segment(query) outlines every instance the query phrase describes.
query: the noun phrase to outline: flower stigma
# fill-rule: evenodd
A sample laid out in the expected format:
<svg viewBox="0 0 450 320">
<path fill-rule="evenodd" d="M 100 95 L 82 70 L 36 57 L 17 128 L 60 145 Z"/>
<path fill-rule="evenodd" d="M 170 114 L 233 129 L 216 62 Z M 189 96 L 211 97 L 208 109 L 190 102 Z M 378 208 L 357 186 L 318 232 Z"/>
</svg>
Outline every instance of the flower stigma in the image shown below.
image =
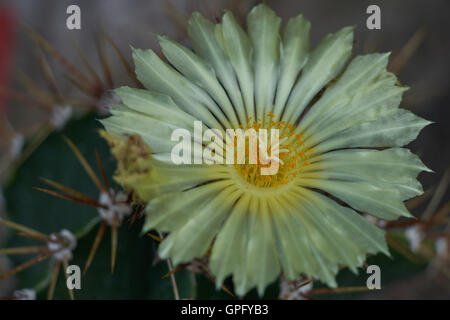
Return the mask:
<svg viewBox="0 0 450 320">
<path fill-rule="evenodd" d="M 307 148 L 303 140 L 303 135 L 295 132 L 293 124 L 287 124 L 286 121 L 275 121 L 273 113 L 269 112 L 264 122 L 259 118 L 255 120 L 250 117 L 245 129 L 254 129 L 258 134 L 260 129 L 268 129 L 266 130 L 276 129 L 279 134 L 279 143 L 262 145 L 259 139 L 259 149 L 264 148 L 267 150 L 260 150 L 256 164 L 249 160 L 251 149 L 250 145 L 252 142 L 249 138 L 249 143 L 245 145 L 245 160 L 243 164 L 234 164 L 234 167 L 241 177 L 249 184 L 259 188 L 276 188 L 282 185 L 286 185 L 293 181 L 302 170 L 306 166 L 310 164 L 309 159 L 312 149 Z M 272 170 L 273 174 L 263 174 L 262 169 L 272 167 L 277 168 L 277 170 Z M 264 159 L 264 154 L 269 155 L 268 159 Z M 237 143 L 235 140 L 235 146 L 237 149 Z M 274 157 L 274 153 L 279 155 Z M 273 162 L 277 162 L 274 166 Z"/>
</svg>

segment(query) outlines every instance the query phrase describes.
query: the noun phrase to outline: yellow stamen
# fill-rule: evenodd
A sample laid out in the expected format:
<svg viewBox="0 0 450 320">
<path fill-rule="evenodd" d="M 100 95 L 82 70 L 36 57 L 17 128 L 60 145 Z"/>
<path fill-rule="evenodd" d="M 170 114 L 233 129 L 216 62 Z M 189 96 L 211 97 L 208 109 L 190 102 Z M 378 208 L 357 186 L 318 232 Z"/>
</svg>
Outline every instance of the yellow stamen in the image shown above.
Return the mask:
<svg viewBox="0 0 450 320">
<path fill-rule="evenodd" d="M 257 164 L 249 164 L 249 147 L 247 142 L 245 148 L 245 164 L 235 164 L 234 166 L 237 171 L 244 179 L 248 183 L 257 187 L 264 188 L 276 188 L 281 185 L 285 185 L 293 181 L 302 170 L 303 167 L 311 164 L 308 160 L 313 149 L 306 147 L 303 141 L 303 135 L 295 133 L 294 128 L 293 124 L 288 124 L 284 121 L 273 121 L 273 115 L 270 111 L 267 115 L 267 119 L 263 124 L 259 118 L 256 122 L 249 117 L 248 124 L 244 127 L 247 129 L 253 129 L 257 132 L 261 129 L 279 129 L 279 168 L 277 173 L 273 175 L 261 175 L 261 167 L 270 167 L 272 163 L 264 164 L 259 161 L 259 154 Z M 267 153 L 271 154 L 271 147 L 269 143 Z M 294 139 L 288 139 L 288 138 L 296 134 Z M 277 161 L 272 159 L 271 161 Z"/>
</svg>

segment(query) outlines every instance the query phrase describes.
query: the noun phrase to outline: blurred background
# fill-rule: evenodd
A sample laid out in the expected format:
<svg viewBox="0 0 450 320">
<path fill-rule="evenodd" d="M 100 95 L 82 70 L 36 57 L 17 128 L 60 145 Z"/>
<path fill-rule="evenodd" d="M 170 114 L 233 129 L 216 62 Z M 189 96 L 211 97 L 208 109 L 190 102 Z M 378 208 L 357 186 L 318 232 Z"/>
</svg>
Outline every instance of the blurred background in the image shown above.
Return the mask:
<svg viewBox="0 0 450 320">
<path fill-rule="evenodd" d="M 113 99 L 107 90 L 124 84 L 136 86 L 132 71 L 129 46 L 158 49 L 155 34 L 165 34 L 187 45 L 186 25 L 191 12 L 199 11 L 212 20 L 220 19 L 224 9 L 231 9 L 242 24 L 248 11 L 258 1 L 134 0 L 87 0 L 83 1 L 53 0 L 42 1 L 22 0 L 0 0 L 0 181 L 6 193 L 2 212 L 18 218 L 14 210 L 37 215 L 43 207 L 36 208 L 35 196 L 45 206 L 54 199 L 33 194 L 31 187 L 37 184 L 37 178 L 53 169 L 62 172 L 69 169 L 59 168 L 64 158 L 56 145 L 44 145 L 57 132 L 66 130 L 66 124 L 73 140 L 84 150 L 94 150 L 91 127 L 74 128 L 70 121 L 80 119 L 90 112 L 100 117 Z M 395 1 L 323 0 L 266 0 L 267 4 L 285 21 L 301 12 L 312 23 L 311 36 L 312 48 L 325 35 L 347 25 L 355 25 L 354 54 L 391 51 L 390 70 L 398 75 L 400 82 L 411 88 L 404 96 L 402 106 L 435 123 L 425 128 L 410 147 L 434 173 L 422 173 L 419 178 L 426 192 L 424 197 L 408 204 L 413 213 L 427 221 L 437 214 L 441 222 L 426 229 L 423 238 L 432 242 L 432 254 L 408 246 L 408 233 L 400 240 L 392 240 L 391 247 L 395 251 L 394 260 L 382 260 L 393 270 L 382 280 L 383 290 L 344 297 L 376 299 L 450 299 L 449 229 L 448 217 L 450 193 L 448 189 L 450 156 L 450 58 L 449 20 L 450 2 L 446 0 L 399 0 Z M 66 26 L 66 8 L 75 3 L 81 8 L 81 30 L 68 30 Z M 368 30 L 366 26 L 367 6 L 375 4 L 381 8 L 381 30 Z M 12 279 L 0 280 L 0 296 L 8 294 L 22 282 Z M 41 147 L 45 148 L 47 162 L 39 163 L 34 153 L 39 151 Z M 364 285 L 360 280 L 347 280 L 353 276 L 344 272 L 341 283 Z M 71 178 L 62 177 L 68 184 L 75 183 L 84 190 L 84 183 L 75 176 Z M 8 268 L 12 262 L 0 255 L 0 268 Z M 0 228 L 0 243 L 7 233 Z M 400 225 L 392 225 L 394 239 L 396 230 Z M 337 295 L 324 295 L 331 299 Z M 52 162 L 61 156 L 60 161 Z"/>
</svg>

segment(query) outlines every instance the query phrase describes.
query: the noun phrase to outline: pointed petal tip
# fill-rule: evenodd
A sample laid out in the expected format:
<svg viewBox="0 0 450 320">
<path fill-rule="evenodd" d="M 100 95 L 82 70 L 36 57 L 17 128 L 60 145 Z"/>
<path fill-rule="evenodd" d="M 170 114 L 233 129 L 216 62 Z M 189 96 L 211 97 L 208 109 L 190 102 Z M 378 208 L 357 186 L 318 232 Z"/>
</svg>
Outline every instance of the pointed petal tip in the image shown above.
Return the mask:
<svg viewBox="0 0 450 320">
<path fill-rule="evenodd" d="M 356 265 L 349 265 L 348 267 L 351 272 L 352 272 L 356 277 L 359 273 L 358 269 Z"/>
<path fill-rule="evenodd" d="M 388 247 L 385 253 L 383 250 L 383 252 L 389 259 L 393 260 L 393 257 L 390 251 L 389 252 L 389 248 Z"/>
<path fill-rule="evenodd" d="M 225 17 L 230 18 L 232 18 L 230 17 L 234 18 L 234 14 L 228 9 L 224 9 L 223 12 L 224 12 L 222 17 L 222 21 Z"/>
<path fill-rule="evenodd" d="M 346 26 L 341 28 L 338 32 L 338 33 L 347 34 L 352 34 L 352 36 L 355 29 L 357 27 L 353 25 L 349 25 L 351 26 Z"/>
<path fill-rule="evenodd" d="M 311 28 L 311 23 L 303 14 L 299 14 L 295 19 L 299 20 L 299 24 L 302 25 L 303 28 L 307 28 L 309 31 Z"/>
<path fill-rule="evenodd" d="M 173 41 L 168 37 L 169 36 L 157 34 L 156 36 L 157 36 L 158 41 L 160 44 L 161 46 L 161 43 L 166 43 L 164 42 L 173 43 Z"/>
<path fill-rule="evenodd" d="M 410 90 L 411 88 L 411 87 L 404 85 L 403 85 L 398 86 L 402 89 L 402 93 Z"/>
<path fill-rule="evenodd" d="M 198 23 L 202 21 L 207 20 L 200 12 L 196 11 L 192 13 L 191 16 L 188 21 L 188 25 L 189 27 L 194 23 Z"/>
<path fill-rule="evenodd" d="M 326 282 L 327 285 L 331 288 L 336 288 L 338 287 L 337 283 L 334 278 L 332 279 L 328 279 Z"/>
<path fill-rule="evenodd" d="M 219 277 L 219 276 L 216 277 L 215 286 L 217 291 L 219 291 L 221 288 L 223 284 L 223 280 L 224 280 L 222 276 Z"/>
<path fill-rule="evenodd" d="M 401 216 L 408 218 L 415 219 L 419 219 L 413 215 L 405 208 L 405 210 L 402 214 Z"/>
<path fill-rule="evenodd" d="M 260 287 L 262 286 L 258 286 L 257 293 L 258 291 L 258 296 L 259 298 L 263 298 L 264 294 L 265 288 L 264 286 Z"/>
<path fill-rule="evenodd" d="M 348 42 L 351 44 L 353 43 L 354 37 L 354 32 L 355 26 L 346 26 L 337 31 L 337 32 L 333 34 L 329 34 L 329 36 L 340 38 L 340 41 L 344 42 Z M 351 45 L 349 49 L 351 52 L 352 47 Z"/>
<path fill-rule="evenodd" d="M 169 254 L 170 250 L 164 251 L 159 250 L 160 246 L 158 249 L 158 255 L 160 259 L 161 260 L 165 260 L 169 258 Z M 172 260 L 172 264 L 175 266 L 179 265 L 178 264 L 178 262 L 177 264 L 173 258 Z"/>
<path fill-rule="evenodd" d="M 129 46 L 132 52 L 136 51 L 137 50 L 134 46 L 130 44 Z"/>
<path fill-rule="evenodd" d="M 253 13 L 251 12 L 255 12 L 260 10 L 264 10 L 270 13 L 274 13 L 275 14 L 274 10 L 269 7 L 265 2 L 263 2 L 253 7 L 249 14 L 249 15 Z"/>
<path fill-rule="evenodd" d="M 434 175 L 435 171 L 430 168 L 421 161 L 423 160 L 420 160 L 420 165 L 421 163 L 420 167 L 421 171 L 431 173 L 433 173 Z M 422 193 L 423 195 L 423 190 Z"/>
<path fill-rule="evenodd" d="M 174 254 L 173 258 L 172 256 L 171 258 L 168 254 L 167 257 L 160 256 L 162 260 L 163 259 L 171 259 L 174 267 L 175 267 L 186 261 L 183 261 L 183 258 L 178 255 Z"/>
<path fill-rule="evenodd" d="M 424 123 L 425 121 L 425 126 L 432 125 L 432 124 L 436 124 L 436 122 L 434 121 L 423 119 L 425 120 Z"/>
</svg>

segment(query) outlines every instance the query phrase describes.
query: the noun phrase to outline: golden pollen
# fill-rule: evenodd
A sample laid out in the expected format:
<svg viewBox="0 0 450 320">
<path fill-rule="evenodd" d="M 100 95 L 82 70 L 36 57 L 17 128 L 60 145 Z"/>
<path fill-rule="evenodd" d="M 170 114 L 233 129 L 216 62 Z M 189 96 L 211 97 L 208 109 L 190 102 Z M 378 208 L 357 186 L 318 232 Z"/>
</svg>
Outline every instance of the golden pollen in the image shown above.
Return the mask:
<svg viewBox="0 0 450 320">
<path fill-rule="evenodd" d="M 268 129 L 269 133 L 271 129 L 279 129 L 279 156 L 278 171 L 272 175 L 265 175 L 261 174 L 261 167 L 271 167 L 271 162 L 265 164 L 260 161 L 258 152 L 258 160 L 256 164 L 251 164 L 249 160 L 249 146 L 247 141 L 245 147 L 245 164 L 234 164 L 235 169 L 244 180 L 251 185 L 261 188 L 277 188 L 278 186 L 285 185 L 294 180 L 304 167 L 310 164 L 308 160 L 313 149 L 308 149 L 303 141 L 303 136 L 295 132 L 293 124 L 288 124 L 284 121 L 274 121 L 274 116 L 272 112 L 267 113 L 267 119 L 263 124 L 261 119 L 254 120 L 249 118 L 247 126 L 243 129 L 254 129 L 257 133 L 261 129 Z M 267 144 L 267 154 L 271 156 L 271 144 Z M 269 161 L 278 161 L 272 159 Z"/>
</svg>

